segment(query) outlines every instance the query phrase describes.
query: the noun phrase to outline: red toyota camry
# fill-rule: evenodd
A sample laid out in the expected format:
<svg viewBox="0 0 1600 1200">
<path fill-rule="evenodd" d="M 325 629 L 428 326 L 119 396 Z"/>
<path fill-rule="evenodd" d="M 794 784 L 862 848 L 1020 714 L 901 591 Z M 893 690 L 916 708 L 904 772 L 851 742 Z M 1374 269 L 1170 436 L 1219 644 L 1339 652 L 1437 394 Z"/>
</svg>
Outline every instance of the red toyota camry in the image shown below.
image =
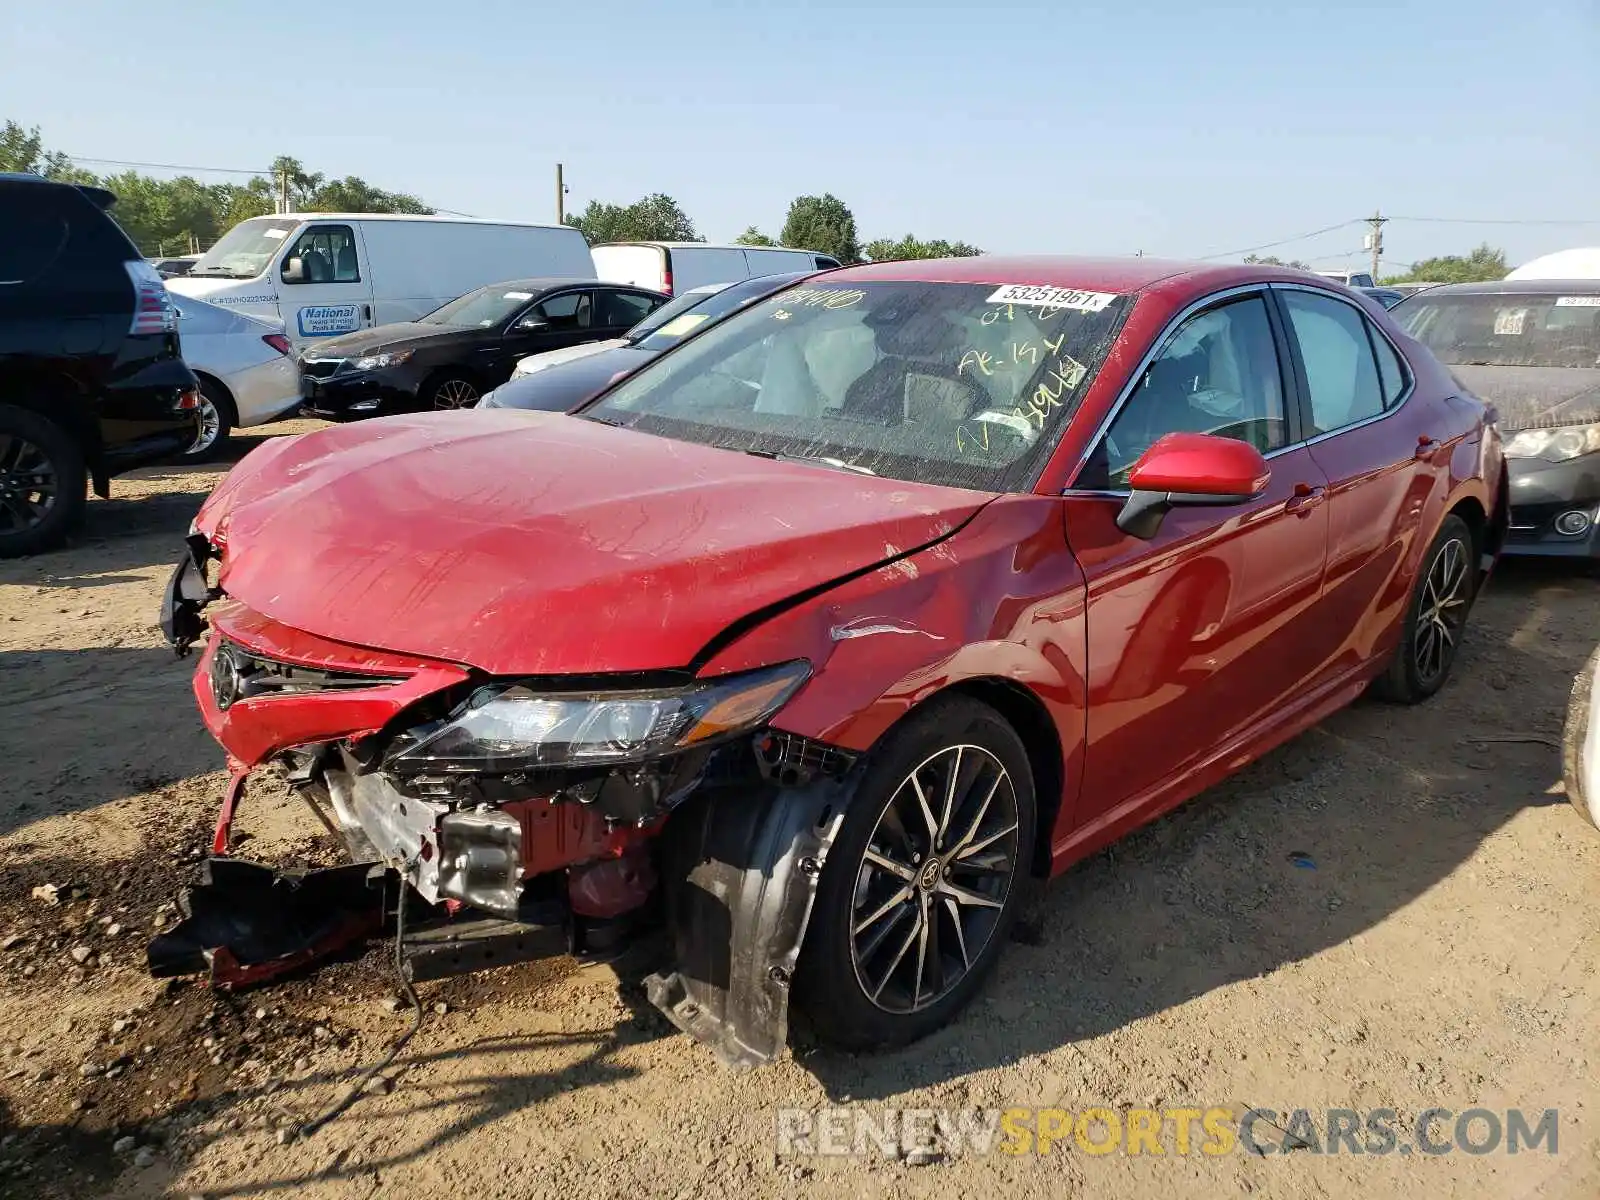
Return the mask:
<svg viewBox="0 0 1600 1200">
<path fill-rule="evenodd" d="M 168 591 L 163 624 L 179 649 L 205 636 L 194 693 L 235 774 L 216 834 L 220 859 L 246 774 L 277 761 L 326 822 L 409 903 L 398 946 L 411 978 L 429 978 L 549 953 L 611 954 L 654 929 L 672 955 L 647 982 L 655 1004 L 732 1063 L 762 1062 L 783 1048 L 791 993 L 822 1037 L 851 1048 L 904 1044 L 953 1019 L 997 960 L 1027 876 L 1046 877 L 1166 811 L 1373 687 L 1402 704 L 1424 700 L 1447 680 L 1469 612 L 1506 534 L 1506 477 L 1492 415 L 1375 305 L 1338 284 L 1286 270 L 1132 260 L 985 258 L 862 265 L 811 279 L 706 328 L 571 416 L 507 411 L 399 417 L 273 441 L 245 458 L 205 504 Z"/>
</svg>

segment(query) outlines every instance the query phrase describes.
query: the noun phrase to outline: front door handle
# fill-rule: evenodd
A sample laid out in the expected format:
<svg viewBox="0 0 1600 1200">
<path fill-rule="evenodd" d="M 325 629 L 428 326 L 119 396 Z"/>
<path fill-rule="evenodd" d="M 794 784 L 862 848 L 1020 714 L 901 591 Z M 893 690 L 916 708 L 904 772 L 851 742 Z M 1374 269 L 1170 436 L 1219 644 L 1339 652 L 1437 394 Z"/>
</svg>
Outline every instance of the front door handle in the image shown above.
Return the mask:
<svg viewBox="0 0 1600 1200">
<path fill-rule="evenodd" d="M 1297 483 L 1294 488 L 1294 495 L 1286 502 L 1285 511 L 1303 515 L 1308 514 L 1326 501 L 1326 489 L 1320 486 L 1314 486 L 1303 483 Z"/>
</svg>

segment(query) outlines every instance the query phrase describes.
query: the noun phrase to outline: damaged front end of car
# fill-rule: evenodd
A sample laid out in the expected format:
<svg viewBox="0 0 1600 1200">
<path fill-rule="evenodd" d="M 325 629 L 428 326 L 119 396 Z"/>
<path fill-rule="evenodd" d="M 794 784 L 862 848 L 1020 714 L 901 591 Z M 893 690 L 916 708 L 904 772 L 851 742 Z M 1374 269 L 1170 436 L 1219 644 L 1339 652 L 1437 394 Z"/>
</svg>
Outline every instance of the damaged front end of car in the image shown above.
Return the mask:
<svg viewBox="0 0 1600 1200">
<path fill-rule="evenodd" d="M 205 636 L 194 689 L 207 725 L 227 750 L 233 775 L 205 876 L 184 898 L 185 921 L 151 949 L 151 970 L 164 975 L 209 968 L 218 986 L 245 986 L 280 975 L 349 939 L 377 931 L 390 905 L 409 904 L 398 955 L 407 979 L 418 982 L 564 953 L 591 959 L 613 958 L 664 924 L 673 961 L 644 980 L 650 999 L 675 1025 L 708 1044 L 731 1066 L 770 1061 L 786 1044 L 789 987 L 825 857 L 856 782 L 856 754 L 770 728 L 770 719 L 806 685 L 811 666 L 797 660 L 707 679 L 680 672 L 628 678 L 496 679 L 459 667 L 327 643 L 279 626 L 230 599 L 208 579 L 209 548 L 197 537 L 168 588 L 161 625 L 179 654 Z M 250 771 L 274 763 L 327 828 L 341 836 L 354 864 L 373 864 L 365 880 L 346 872 L 331 889 L 318 878 L 227 868 L 232 821 Z M 321 910 L 321 894 L 345 909 L 336 918 Z"/>
</svg>

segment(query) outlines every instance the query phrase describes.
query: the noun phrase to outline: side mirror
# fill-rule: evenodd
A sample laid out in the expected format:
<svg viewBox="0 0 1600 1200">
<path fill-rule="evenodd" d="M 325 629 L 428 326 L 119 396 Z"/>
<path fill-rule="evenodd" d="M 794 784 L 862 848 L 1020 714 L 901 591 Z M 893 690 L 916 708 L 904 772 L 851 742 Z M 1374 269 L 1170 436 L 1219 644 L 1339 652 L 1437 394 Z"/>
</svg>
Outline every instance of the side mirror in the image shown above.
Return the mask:
<svg viewBox="0 0 1600 1200">
<path fill-rule="evenodd" d="M 514 327 L 517 331 L 528 332 L 536 332 L 545 330 L 549 328 L 548 320 L 536 315 L 527 315 L 518 320 Z"/>
<path fill-rule="evenodd" d="M 305 282 L 304 260 L 299 257 L 293 257 L 286 260 L 283 266 L 281 274 L 282 280 L 287 283 L 296 284 Z"/>
<path fill-rule="evenodd" d="M 1161 438 L 1142 455 L 1129 474 L 1130 495 L 1115 520 L 1119 530 L 1145 540 L 1155 537 L 1167 512 L 1178 506 L 1240 505 L 1261 495 L 1270 480 L 1270 471 L 1260 452 L 1246 443 L 1234 439 L 1198 433 L 1172 433 Z"/>
</svg>

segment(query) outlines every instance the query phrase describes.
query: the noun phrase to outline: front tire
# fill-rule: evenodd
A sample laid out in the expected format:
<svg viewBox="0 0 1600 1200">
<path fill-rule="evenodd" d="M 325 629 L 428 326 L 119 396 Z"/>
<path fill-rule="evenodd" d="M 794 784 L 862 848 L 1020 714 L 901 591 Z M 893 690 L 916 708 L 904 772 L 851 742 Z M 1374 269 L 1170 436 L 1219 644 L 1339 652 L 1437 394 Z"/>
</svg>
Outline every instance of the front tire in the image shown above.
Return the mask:
<svg viewBox="0 0 1600 1200">
<path fill-rule="evenodd" d="M 86 498 L 87 474 L 81 448 L 67 430 L 35 413 L 16 407 L 0 405 L 0 559 L 40 553 L 58 546 L 79 521 Z"/>
<path fill-rule="evenodd" d="M 1582 764 L 1586 739 L 1592 717 L 1591 701 L 1594 681 L 1600 662 L 1600 650 L 1596 650 L 1574 680 L 1562 741 L 1563 779 L 1566 793 L 1574 808 L 1585 821 L 1600 829 L 1600 803 L 1590 797 L 1590 792 L 1600 786 L 1600 780 L 1586 779 Z"/>
<path fill-rule="evenodd" d="M 1374 682 L 1374 690 L 1383 700 L 1412 705 L 1433 696 L 1448 679 L 1475 595 L 1477 576 L 1474 540 L 1471 531 L 1460 517 L 1447 515 L 1422 561 L 1398 646 L 1386 672 Z"/>
<path fill-rule="evenodd" d="M 436 411 L 449 411 L 475 407 L 481 394 L 475 382 L 459 375 L 446 375 L 434 380 L 427 389 L 425 401 L 427 408 Z"/>
<path fill-rule="evenodd" d="M 795 978 L 795 999 L 822 1040 L 850 1051 L 906 1045 L 945 1025 L 969 1002 L 997 961 L 1019 907 L 1034 849 L 1036 801 L 1028 756 L 1016 731 L 988 706 L 963 696 L 932 701 L 889 733 L 874 751 L 827 859 Z"/>
</svg>

